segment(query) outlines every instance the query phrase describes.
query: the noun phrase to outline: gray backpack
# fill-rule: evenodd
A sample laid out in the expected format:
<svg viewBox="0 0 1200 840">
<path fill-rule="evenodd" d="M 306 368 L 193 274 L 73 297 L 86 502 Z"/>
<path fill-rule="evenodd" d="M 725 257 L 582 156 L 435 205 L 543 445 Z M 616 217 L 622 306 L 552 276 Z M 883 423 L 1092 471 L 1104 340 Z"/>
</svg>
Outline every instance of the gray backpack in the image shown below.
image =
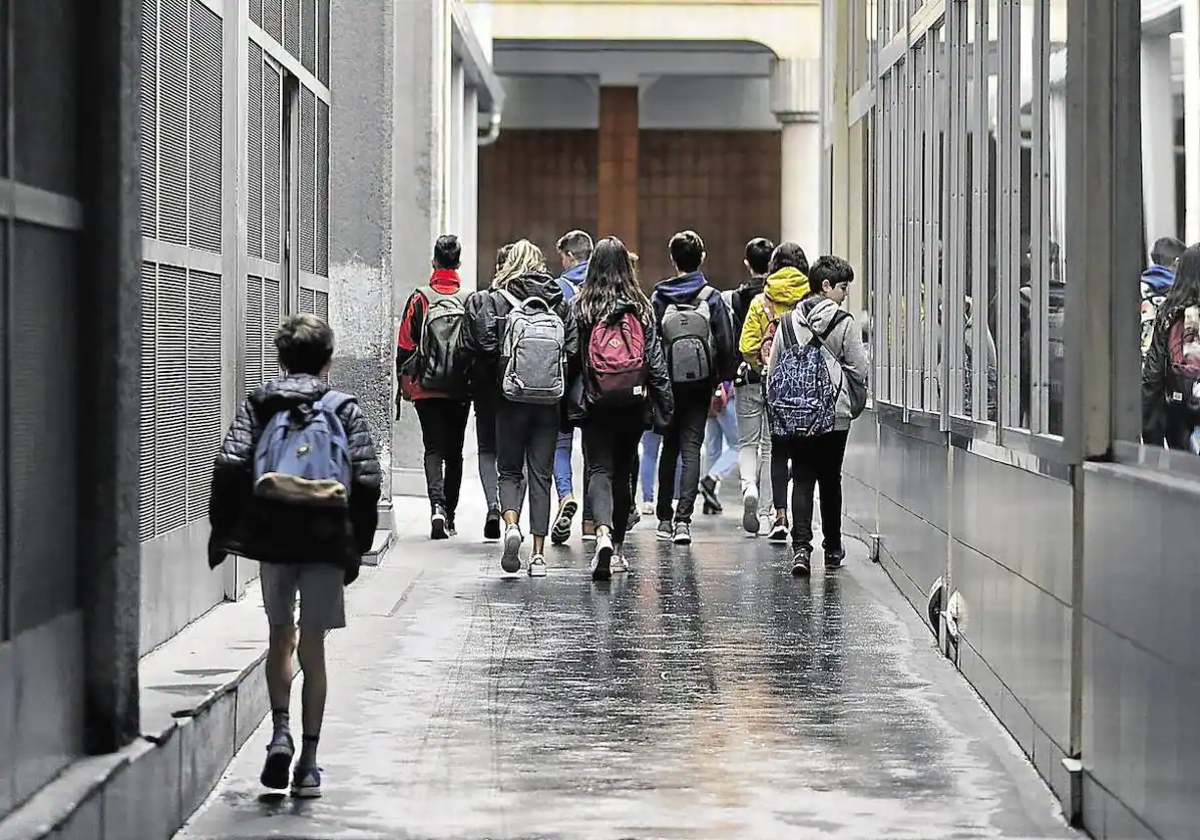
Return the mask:
<svg viewBox="0 0 1200 840">
<path fill-rule="evenodd" d="M 535 404 L 553 404 L 561 400 L 565 392 L 565 326 L 562 319 L 545 300 L 534 296 L 521 301 L 506 290 L 499 290 L 513 308 L 507 316 L 500 349 L 502 370 L 501 387 L 503 395 L 512 402 Z"/>
<path fill-rule="evenodd" d="M 666 308 L 662 323 L 662 336 L 671 380 L 673 384 L 687 384 L 711 382 L 715 374 L 715 350 L 712 330 L 710 300 L 717 292 L 714 288 L 704 285 L 690 304 L 670 303 Z"/>
</svg>

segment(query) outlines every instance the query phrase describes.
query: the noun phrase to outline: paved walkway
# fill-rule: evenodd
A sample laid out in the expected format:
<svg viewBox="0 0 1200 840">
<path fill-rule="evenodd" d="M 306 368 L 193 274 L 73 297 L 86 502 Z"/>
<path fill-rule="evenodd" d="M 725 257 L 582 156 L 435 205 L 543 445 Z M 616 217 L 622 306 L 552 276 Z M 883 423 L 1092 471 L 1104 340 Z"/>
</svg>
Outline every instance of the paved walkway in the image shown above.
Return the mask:
<svg viewBox="0 0 1200 840">
<path fill-rule="evenodd" d="M 657 544 L 646 521 L 635 532 L 632 572 L 603 585 L 591 582 L 580 543 L 552 552 L 547 579 L 501 576 L 498 547 L 481 544 L 482 508 L 460 514 L 461 537 L 438 545 L 424 540 L 424 503 L 409 499 L 398 506 L 402 535 L 383 568 L 368 570 L 349 591 L 349 627 L 330 638 L 331 690 L 320 759 L 325 771 L 325 798 L 307 803 L 263 796 L 257 781 L 270 721 L 250 741 L 210 800 L 180 835 L 190 840 L 264 838 L 479 840 L 489 838 L 786 840 L 792 838 L 954 838 L 1076 837 L 1062 824 L 1051 796 L 996 722 L 934 647 L 930 637 L 860 544 L 851 543 L 847 568 L 828 574 L 818 567 L 811 582 L 791 579 L 787 552 L 739 535 L 735 513 L 698 521 L 690 550 Z"/>
</svg>

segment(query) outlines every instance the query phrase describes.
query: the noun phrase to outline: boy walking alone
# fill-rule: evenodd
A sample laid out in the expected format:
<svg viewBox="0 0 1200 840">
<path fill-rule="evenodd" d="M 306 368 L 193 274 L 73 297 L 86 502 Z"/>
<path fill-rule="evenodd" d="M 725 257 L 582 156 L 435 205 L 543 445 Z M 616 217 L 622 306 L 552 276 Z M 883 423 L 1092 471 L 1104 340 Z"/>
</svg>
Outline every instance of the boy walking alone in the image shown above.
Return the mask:
<svg viewBox="0 0 1200 840">
<path fill-rule="evenodd" d="M 215 460 L 209 507 L 210 524 L 209 565 L 215 569 L 229 553 L 260 561 L 264 605 L 270 627 L 266 675 L 272 710 L 273 731 L 260 781 L 268 788 L 286 789 L 295 751 L 289 716 L 293 652 L 297 652 L 303 672 L 301 751 L 290 780 L 293 796 L 312 799 L 321 795 L 321 778 L 316 757 L 326 698 L 325 634 L 345 625 L 344 587 L 357 578 L 362 555 L 370 550 L 376 526 L 381 474 L 367 420 L 354 397 L 329 390 L 325 382 L 334 349 L 334 333 L 324 321 L 308 313 L 286 319 L 276 332 L 275 343 L 283 375 L 260 386 L 241 404 Z M 298 643 L 295 609 L 297 593 L 301 600 Z"/>
</svg>

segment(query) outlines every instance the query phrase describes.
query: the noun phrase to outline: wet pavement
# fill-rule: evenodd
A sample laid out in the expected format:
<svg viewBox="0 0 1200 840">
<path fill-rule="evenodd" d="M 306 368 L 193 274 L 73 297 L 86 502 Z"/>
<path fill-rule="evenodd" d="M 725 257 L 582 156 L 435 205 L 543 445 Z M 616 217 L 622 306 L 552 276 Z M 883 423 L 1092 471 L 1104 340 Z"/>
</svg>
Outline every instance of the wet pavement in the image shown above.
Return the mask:
<svg viewBox="0 0 1200 840">
<path fill-rule="evenodd" d="M 266 838 L 476 840 L 507 838 L 783 840 L 787 838 L 972 838 L 1079 837 L 1063 825 L 1054 800 L 1009 738 L 933 645 L 932 638 L 859 543 L 849 542 L 848 566 L 833 573 L 817 567 L 810 582 L 791 578 L 787 550 L 741 536 L 734 512 L 698 520 L 690 549 L 656 543 L 647 519 L 633 533 L 630 573 L 603 584 L 591 582 L 581 541 L 550 552 L 548 578 L 504 577 L 499 568 L 499 547 L 481 544 L 482 509 L 460 513 L 460 538 L 438 544 L 421 539 L 423 502 L 405 499 L 398 509 L 402 537 L 382 568 L 367 571 L 349 591 L 349 627 L 329 637 L 330 693 L 321 750 L 326 796 L 310 803 L 263 796 L 257 781 L 270 721 L 251 738 L 212 797 L 179 836 L 188 840 Z"/>
</svg>

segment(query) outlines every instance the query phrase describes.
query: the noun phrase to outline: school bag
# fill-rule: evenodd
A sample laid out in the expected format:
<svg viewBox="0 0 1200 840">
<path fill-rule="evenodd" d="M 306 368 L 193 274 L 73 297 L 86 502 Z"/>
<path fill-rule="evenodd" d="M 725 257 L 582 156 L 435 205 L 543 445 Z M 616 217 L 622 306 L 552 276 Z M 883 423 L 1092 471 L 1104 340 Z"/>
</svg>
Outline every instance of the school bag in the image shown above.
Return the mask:
<svg viewBox="0 0 1200 840">
<path fill-rule="evenodd" d="M 439 292 L 430 286 L 419 289 L 427 302 L 417 354 L 419 369 L 416 373 L 423 387 L 429 391 L 454 392 L 462 389 L 466 384 L 469 362 L 466 352 L 466 327 L 465 294 L 461 291 L 449 294 Z"/>
<path fill-rule="evenodd" d="M 522 301 L 506 290 L 499 290 L 512 307 L 507 316 L 500 347 L 501 365 L 501 389 L 504 396 L 512 402 L 534 404 L 553 404 L 561 400 L 565 392 L 565 324 L 548 302 L 539 297 L 531 296 Z"/>
<path fill-rule="evenodd" d="M 773 303 L 764 294 L 759 295 L 760 302 L 767 319 L 767 324 L 763 334 L 759 350 L 759 363 L 761 368 L 765 370 L 767 368 L 773 343 L 776 337 L 779 323 L 779 317 L 775 311 Z"/>
<path fill-rule="evenodd" d="M 1193 413 L 1200 413 L 1200 307 L 1186 307 L 1170 328 L 1167 342 L 1168 358 L 1165 395 L 1167 403 L 1184 408 Z"/>
<path fill-rule="evenodd" d="M 839 311 L 821 334 L 813 333 L 808 341 L 800 343 L 790 316 L 784 320 L 781 326 L 783 345 L 774 365 L 769 370 L 767 380 L 767 400 L 769 420 L 772 436 L 785 439 L 812 437 L 834 431 L 837 401 L 841 388 L 841 381 L 834 383 L 826 357 L 830 352 L 823 343 L 836 327 L 850 315 Z"/>
<path fill-rule="evenodd" d="M 635 311 L 625 311 L 616 318 L 596 324 L 591 333 L 584 361 L 586 398 L 588 406 L 613 407 L 631 406 L 643 401 L 647 393 L 646 338 L 644 328 Z"/>
<path fill-rule="evenodd" d="M 713 380 L 715 375 L 715 351 L 712 331 L 710 299 L 716 292 L 715 288 L 703 286 L 689 304 L 672 302 L 667 305 L 662 322 L 661 329 L 670 377 L 673 384 L 707 383 Z"/>
<path fill-rule="evenodd" d="M 257 443 L 254 456 L 254 492 L 256 496 L 290 504 L 329 507 L 346 507 L 353 478 L 348 437 L 337 412 L 355 397 L 331 390 L 313 403 L 292 406 L 278 411 L 267 423 Z"/>
</svg>

